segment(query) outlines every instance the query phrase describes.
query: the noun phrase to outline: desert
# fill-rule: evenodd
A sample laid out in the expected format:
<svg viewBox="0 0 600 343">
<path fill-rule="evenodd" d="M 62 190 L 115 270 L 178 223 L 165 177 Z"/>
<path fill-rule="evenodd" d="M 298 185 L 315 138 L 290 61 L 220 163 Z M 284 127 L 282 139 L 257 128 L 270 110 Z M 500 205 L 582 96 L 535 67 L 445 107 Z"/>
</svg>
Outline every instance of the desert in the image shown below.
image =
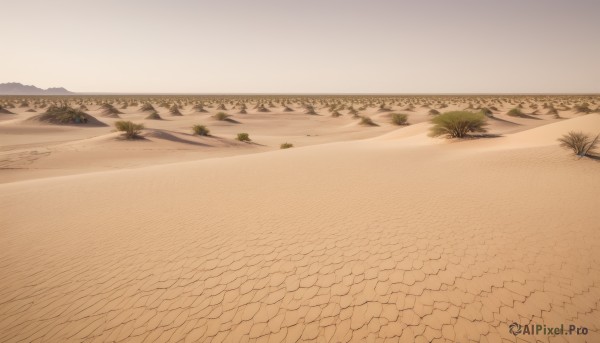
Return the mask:
<svg viewBox="0 0 600 343">
<path fill-rule="evenodd" d="M 456 341 L 514 341 L 507 326 L 511 323 L 577 323 L 590 331 L 581 341 L 596 341 L 598 328 L 600 213 L 597 209 L 600 165 L 595 155 L 579 156 L 561 146 L 557 139 L 571 131 L 593 134 L 600 131 L 599 96 L 467 96 L 171 97 L 67 97 L 3 97 L 2 133 L 0 188 L 2 228 L 0 317 L 2 341 Z M 453 111 L 485 113 L 487 133 L 470 133 L 468 139 L 431 137 L 432 119 Z M 41 114 L 65 105 L 72 109 L 84 108 L 89 122 L 52 123 Z M 129 139 L 114 127 L 119 120 L 143 124 L 138 138 Z M 147 103 L 163 120 L 148 119 Z M 194 134 L 194 124 L 209 129 L 208 135 Z M 250 142 L 236 140 L 239 132 L 249 133 Z M 396 113 L 405 114 L 406 123 L 395 124 Z M 107 104 L 119 114 L 106 115 Z M 173 115 L 168 108 L 177 108 L 181 115 Z M 217 119 L 224 112 L 231 121 Z"/>
<path fill-rule="evenodd" d="M 600 20 L 600 0 L 417 1 L 401 0 L 178 0 L 129 1 L 22 0 L 2 2 L 0 70 L 0 343 L 115 343 L 366 342 L 447 343 L 600 343 Z"/>
</svg>

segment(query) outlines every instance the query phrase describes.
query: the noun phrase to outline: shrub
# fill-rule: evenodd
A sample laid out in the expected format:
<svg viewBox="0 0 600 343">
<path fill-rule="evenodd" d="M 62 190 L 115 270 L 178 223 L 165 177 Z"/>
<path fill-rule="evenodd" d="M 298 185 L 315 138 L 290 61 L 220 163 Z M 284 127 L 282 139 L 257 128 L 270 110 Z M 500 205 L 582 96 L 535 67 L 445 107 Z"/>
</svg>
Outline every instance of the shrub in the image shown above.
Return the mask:
<svg viewBox="0 0 600 343">
<path fill-rule="evenodd" d="M 373 120 L 371 118 L 366 116 L 362 116 L 361 119 L 360 123 L 361 125 L 372 126 L 377 126 L 377 124 L 373 122 Z"/>
<path fill-rule="evenodd" d="M 521 108 L 513 108 L 507 112 L 507 115 L 515 117 L 525 117 L 525 114 L 519 109 Z"/>
<path fill-rule="evenodd" d="M 130 121 L 125 121 L 121 120 L 114 123 L 117 130 L 125 133 L 125 138 L 130 139 L 139 138 L 139 135 L 144 128 L 143 124 L 137 124 Z"/>
<path fill-rule="evenodd" d="M 470 132 L 486 132 L 485 125 L 487 125 L 485 116 L 481 113 L 476 113 L 465 111 L 454 111 L 450 112 L 447 112 L 433 118 L 431 121 L 434 125 L 431 129 L 430 136 L 435 137 L 445 135 L 451 138 L 461 138 L 466 136 Z"/>
<path fill-rule="evenodd" d="M 162 118 L 159 114 L 158 112 L 154 111 L 153 112 L 149 114 L 146 118 L 147 119 L 158 120 L 162 120 Z"/>
<path fill-rule="evenodd" d="M 575 113 L 583 113 L 587 114 L 592 112 L 592 110 L 587 106 L 590 106 L 586 103 L 580 105 L 576 105 L 572 108 L 575 110 Z"/>
<path fill-rule="evenodd" d="M 155 108 L 149 103 L 145 103 L 140 107 L 140 111 L 144 112 L 149 111 L 155 111 Z"/>
<path fill-rule="evenodd" d="M 9 114 L 14 114 L 14 113 L 6 109 L 1 106 L 0 107 L 0 113 Z"/>
<path fill-rule="evenodd" d="M 428 112 L 429 115 L 438 115 L 441 113 L 438 110 L 434 109 L 430 109 Z"/>
<path fill-rule="evenodd" d="M 179 109 L 179 107 L 175 104 L 174 104 L 170 107 L 169 111 L 171 115 L 176 116 L 180 116 L 182 115 Z"/>
<path fill-rule="evenodd" d="M 204 136 L 208 136 L 210 132 L 204 125 L 194 125 L 192 128 L 193 133 L 196 135 Z"/>
<path fill-rule="evenodd" d="M 55 106 L 57 105 L 52 105 L 48 107 L 45 113 L 40 116 L 40 120 L 42 121 L 59 124 L 65 124 L 74 123 L 76 124 L 87 123 L 91 117 L 84 112 L 80 110 L 75 109 L 65 105 Z"/>
<path fill-rule="evenodd" d="M 580 156 L 591 155 L 597 147 L 599 142 L 600 134 L 593 139 L 588 135 L 581 132 L 570 131 L 568 134 L 564 135 L 557 140 L 561 143 L 560 146 L 572 150 L 576 155 Z"/>
<path fill-rule="evenodd" d="M 280 149 L 285 149 L 292 148 L 293 146 L 293 144 L 289 143 L 285 142 L 287 143 L 283 143 L 280 145 Z"/>
<path fill-rule="evenodd" d="M 392 123 L 396 125 L 408 125 L 407 119 L 408 115 L 407 114 L 397 113 L 393 113 L 391 119 L 392 117 Z"/>
<path fill-rule="evenodd" d="M 248 133 L 238 133 L 236 139 L 239 141 L 246 142 L 250 142 L 251 140 Z"/>
<path fill-rule="evenodd" d="M 228 119 L 229 117 L 229 115 L 224 112 L 219 112 L 214 115 L 214 118 L 220 121 L 224 121 Z"/>
</svg>

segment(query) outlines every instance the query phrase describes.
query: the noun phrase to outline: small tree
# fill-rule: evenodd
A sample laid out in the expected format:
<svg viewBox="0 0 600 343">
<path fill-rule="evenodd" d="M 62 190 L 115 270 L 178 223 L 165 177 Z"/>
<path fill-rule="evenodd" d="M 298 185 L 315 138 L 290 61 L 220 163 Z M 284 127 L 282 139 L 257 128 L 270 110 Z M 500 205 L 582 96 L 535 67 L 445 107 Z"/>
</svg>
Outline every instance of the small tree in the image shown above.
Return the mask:
<svg viewBox="0 0 600 343">
<path fill-rule="evenodd" d="M 406 114 L 398 113 L 394 113 L 396 114 L 392 114 L 392 123 L 396 125 L 408 125 L 407 119 L 408 115 Z"/>
<path fill-rule="evenodd" d="M 599 144 L 600 134 L 593 139 L 588 135 L 581 132 L 570 131 L 568 134 L 564 135 L 557 140 L 561 143 L 560 146 L 572 150 L 576 155 L 581 156 L 592 155 Z"/>
<path fill-rule="evenodd" d="M 203 125 L 194 125 L 192 128 L 194 134 L 196 135 L 205 136 L 209 136 L 210 131 Z"/>
<path fill-rule="evenodd" d="M 251 140 L 248 133 L 238 133 L 236 139 L 239 141 L 246 142 L 250 142 Z"/>
<path fill-rule="evenodd" d="M 125 137 L 128 139 L 133 139 L 141 137 L 139 135 L 144 128 L 143 124 L 136 124 L 130 121 L 124 121 L 122 120 L 120 121 L 115 122 L 115 126 L 117 130 L 125 133 Z"/>
<path fill-rule="evenodd" d="M 487 125 L 485 115 L 481 113 L 476 113 L 465 111 L 454 111 L 441 114 L 433 118 L 431 121 L 434 125 L 431 129 L 430 136 L 435 137 L 446 135 L 451 138 L 463 138 L 470 132 L 486 132 L 485 126 Z"/>
</svg>

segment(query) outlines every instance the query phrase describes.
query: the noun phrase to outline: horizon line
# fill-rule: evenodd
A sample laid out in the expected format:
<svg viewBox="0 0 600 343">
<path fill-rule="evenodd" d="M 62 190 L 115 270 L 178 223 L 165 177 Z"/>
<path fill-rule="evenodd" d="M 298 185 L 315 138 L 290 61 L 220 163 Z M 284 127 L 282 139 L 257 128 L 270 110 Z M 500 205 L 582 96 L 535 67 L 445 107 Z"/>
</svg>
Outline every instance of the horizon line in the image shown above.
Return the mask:
<svg viewBox="0 0 600 343">
<path fill-rule="evenodd" d="M 4 94 L 0 93 L 0 96 L 70 96 L 93 95 L 184 95 L 207 96 L 230 95 L 246 95 L 255 96 L 259 95 L 274 96 L 301 96 L 305 95 L 334 96 L 370 95 L 387 96 L 407 96 L 456 95 L 476 95 L 480 96 L 485 95 L 573 95 L 600 95 L 600 92 L 494 92 L 484 92 L 480 93 L 460 92 L 452 93 L 454 92 L 408 93 L 365 92 L 342 92 L 338 93 L 320 92 L 299 92 L 295 93 L 289 92 L 280 93 L 270 92 L 233 92 L 229 93 L 223 92 L 208 93 L 164 92 L 72 92 L 72 94 Z"/>
</svg>

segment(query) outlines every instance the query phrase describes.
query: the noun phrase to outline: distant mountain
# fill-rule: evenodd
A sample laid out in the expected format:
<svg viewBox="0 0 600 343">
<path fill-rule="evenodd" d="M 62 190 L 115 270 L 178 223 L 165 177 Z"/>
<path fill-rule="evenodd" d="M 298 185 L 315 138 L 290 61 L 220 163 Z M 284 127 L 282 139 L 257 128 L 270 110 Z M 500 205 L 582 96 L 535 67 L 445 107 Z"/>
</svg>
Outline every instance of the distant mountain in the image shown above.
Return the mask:
<svg viewBox="0 0 600 343">
<path fill-rule="evenodd" d="M 62 87 L 50 88 L 45 90 L 32 85 L 24 85 L 20 83 L 12 82 L 8 83 L 0 83 L 0 95 L 69 95 L 74 93 L 69 91 Z"/>
</svg>

